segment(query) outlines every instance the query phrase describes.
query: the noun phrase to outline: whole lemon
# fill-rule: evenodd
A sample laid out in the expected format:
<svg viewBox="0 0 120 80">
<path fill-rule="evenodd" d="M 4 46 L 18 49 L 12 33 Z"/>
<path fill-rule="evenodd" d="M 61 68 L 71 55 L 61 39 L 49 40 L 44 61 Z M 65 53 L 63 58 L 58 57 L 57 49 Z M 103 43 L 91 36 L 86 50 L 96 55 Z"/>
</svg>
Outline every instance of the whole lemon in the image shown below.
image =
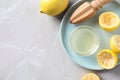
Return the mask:
<svg viewBox="0 0 120 80">
<path fill-rule="evenodd" d="M 48 14 L 46 15 L 54 16 L 59 14 L 63 12 L 66 8 L 68 6 L 69 0 L 41 0 L 40 5 L 40 12 L 43 13 Z"/>
</svg>

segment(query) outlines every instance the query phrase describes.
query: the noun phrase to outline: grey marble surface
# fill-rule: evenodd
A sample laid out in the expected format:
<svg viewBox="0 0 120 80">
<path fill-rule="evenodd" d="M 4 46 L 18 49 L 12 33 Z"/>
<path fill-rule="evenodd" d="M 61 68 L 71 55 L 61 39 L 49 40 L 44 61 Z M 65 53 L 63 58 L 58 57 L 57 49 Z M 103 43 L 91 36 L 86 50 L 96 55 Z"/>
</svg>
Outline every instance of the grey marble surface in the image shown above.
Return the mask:
<svg viewBox="0 0 120 80">
<path fill-rule="evenodd" d="M 65 12 L 62 14 L 58 16 L 54 17 L 52 17 L 42 14 L 39 13 L 39 6 L 40 0 L 0 0 L 0 80 L 80 80 L 82 76 L 86 73 L 90 72 L 94 72 L 100 76 L 102 80 L 120 80 L 120 67 L 119 65 L 115 68 L 111 70 L 97 71 L 92 71 L 81 67 L 77 65 L 70 59 L 61 46 L 59 38 L 59 34 L 60 24 L 62 18 Z M 72 4 L 78 0 L 70 0 L 70 4 Z"/>
</svg>

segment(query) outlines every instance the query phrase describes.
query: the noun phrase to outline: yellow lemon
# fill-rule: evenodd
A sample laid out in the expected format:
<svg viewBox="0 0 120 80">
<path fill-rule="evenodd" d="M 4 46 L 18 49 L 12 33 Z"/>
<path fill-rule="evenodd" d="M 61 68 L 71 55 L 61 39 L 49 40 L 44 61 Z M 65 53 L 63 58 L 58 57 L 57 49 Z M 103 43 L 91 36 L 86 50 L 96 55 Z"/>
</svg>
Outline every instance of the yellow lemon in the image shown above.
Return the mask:
<svg viewBox="0 0 120 80">
<path fill-rule="evenodd" d="M 113 52 L 110 50 L 102 50 L 98 53 L 97 58 L 98 64 L 103 68 L 107 69 L 111 69 L 115 67 L 116 66 L 118 62 L 118 58 L 117 54 Z"/>
<path fill-rule="evenodd" d="M 85 74 L 82 78 L 82 80 L 100 80 L 99 76 L 94 73 L 89 73 Z"/>
<path fill-rule="evenodd" d="M 54 16 L 59 14 L 63 12 L 66 8 L 68 6 L 69 0 L 41 0 L 40 5 L 40 12 L 43 13 L 48 14 L 46 15 Z"/>
<path fill-rule="evenodd" d="M 118 15 L 113 12 L 106 12 L 102 13 L 99 17 L 99 23 L 102 28 L 107 31 L 111 31 L 115 30 L 119 27 L 120 23 L 120 20 Z"/>
<path fill-rule="evenodd" d="M 110 40 L 110 46 L 113 51 L 117 53 L 120 53 L 120 35 L 113 35 Z"/>
</svg>

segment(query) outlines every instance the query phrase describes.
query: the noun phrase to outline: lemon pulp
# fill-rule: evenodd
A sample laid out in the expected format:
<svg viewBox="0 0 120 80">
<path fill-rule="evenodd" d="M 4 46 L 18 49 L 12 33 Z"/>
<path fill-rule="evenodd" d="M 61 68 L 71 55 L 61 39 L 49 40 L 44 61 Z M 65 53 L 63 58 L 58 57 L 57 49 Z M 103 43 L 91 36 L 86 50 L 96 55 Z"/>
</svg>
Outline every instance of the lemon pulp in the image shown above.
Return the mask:
<svg viewBox="0 0 120 80">
<path fill-rule="evenodd" d="M 113 52 L 110 50 L 102 50 L 98 53 L 97 58 L 98 64 L 102 67 L 106 69 L 110 69 L 114 68 L 117 64 L 118 60 L 118 58 L 117 54 Z"/>
<path fill-rule="evenodd" d="M 110 40 L 110 46 L 113 51 L 117 53 L 120 53 L 120 35 L 113 35 Z"/>
<path fill-rule="evenodd" d="M 85 74 L 82 78 L 82 80 L 100 80 L 99 76 L 94 73 L 89 73 Z"/>
<path fill-rule="evenodd" d="M 120 23 L 120 20 L 118 15 L 113 12 L 106 12 L 102 13 L 99 17 L 99 23 L 102 28 L 107 31 L 111 31 L 115 30 L 119 27 Z"/>
</svg>

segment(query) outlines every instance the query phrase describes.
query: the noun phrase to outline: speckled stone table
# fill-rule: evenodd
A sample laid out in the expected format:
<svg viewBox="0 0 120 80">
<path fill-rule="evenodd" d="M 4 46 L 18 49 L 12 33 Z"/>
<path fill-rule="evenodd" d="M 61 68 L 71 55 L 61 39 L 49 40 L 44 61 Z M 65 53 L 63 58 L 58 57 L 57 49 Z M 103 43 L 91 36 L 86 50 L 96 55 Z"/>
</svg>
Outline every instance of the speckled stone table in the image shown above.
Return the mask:
<svg viewBox="0 0 120 80">
<path fill-rule="evenodd" d="M 40 0 L 0 0 L 0 80 L 80 80 L 82 76 L 86 73 L 90 72 L 94 72 L 100 76 L 102 80 L 120 80 L 120 67 L 119 65 L 115 68 L 111 70 L 97 71 L 92 71 L 84 68 L 77 65 L 70 59 L 61 46 L 59 38 L 59 34 L 60 24 L 62 18 L 65 12 L 62 14 L 58 16 L 54 17 L 52 17 L 42 14 L 39 13 L 39 6 Z M 70 5 L 77 1 L 78 0 L 70 0 Z"/>
</svg>

